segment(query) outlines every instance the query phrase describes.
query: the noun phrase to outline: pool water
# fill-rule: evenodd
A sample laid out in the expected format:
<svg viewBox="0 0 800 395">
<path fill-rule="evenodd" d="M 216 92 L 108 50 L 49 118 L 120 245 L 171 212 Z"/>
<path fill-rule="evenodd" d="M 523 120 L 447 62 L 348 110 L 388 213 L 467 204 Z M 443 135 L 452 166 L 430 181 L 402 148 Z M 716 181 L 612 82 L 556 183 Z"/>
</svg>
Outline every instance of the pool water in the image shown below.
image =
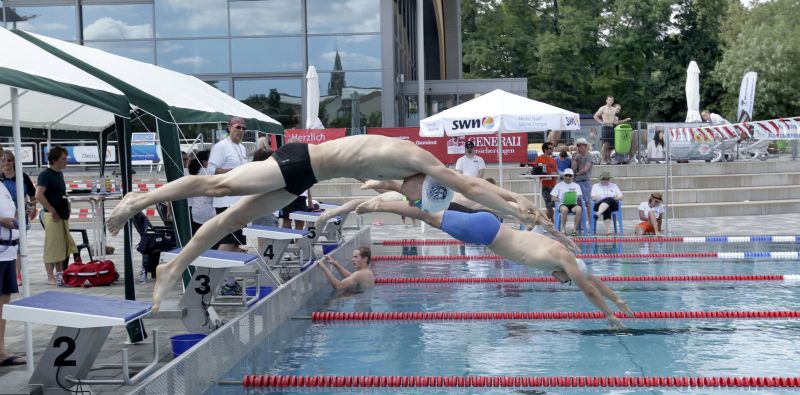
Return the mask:
<svg viewBox="0 0 800 395">
<path fill-rule="evenodd" d="M 222 376 L 221 380 L 239 380 L 247 374 L 298 375 L 474 375 L 520 376 L 796 376 L 800 370 L 800 320 L 636 320 L 623 320 L 630 329 L 622 331 L 610 330 L 603 320 L 552 321 L 344 322 L 312 323 L 306 320 L 289 320 L 266 342 L 242 358 L 241 363 Z M 307 306 L 297 313 L 298 317 L 314 311 L 427 311 L 597 311 L 574 285 L 550 283 L 481 284 L 398 284 L 378 285 L 371 291 L 346 298 L 333 295 L 322 306 Z M 756 282 L 622 282 L 607 283 L 637 311 L 800 310 L 800 283 L 777 281 Z M 799 274 L 798 261 L 687 259 L 618 259 L 586 260 L 592 273 L 600 275 Z M 467 255 L 463 260 L 431 261 L 379 261 L 372 264 L 377 277 L 467 277 L 540 276 L 546 273 L 508 261 L 471 260 Z M 451 389 L 394 388 L 381 390 L 326 388 L 296 391 L 322 393 L 378 392 L 383 393 L 607 393 L 644 394 L 697 393 L 744 393 L 748 390 L 607 388 Z M 653 252 L 699 251 L 796 251 L 796 244 L 710 244 L 650 243 L 645 247 Z M 479 247 L 440 246 L 432 247 L 379 247 L 372 250 L 374 255 L 422 254 L 427 255 L 492 254 Z M 601 252 L 620 247 L 626 252 L 640 252 L 645 244 L 581 245 Z M 216 386 L 208 394 L 241 393 L 242 387 Z M 788 393 L 778 388 L 757 393 Z M 268 392 L 259 388 L 250 393 Z"/>
</svg>

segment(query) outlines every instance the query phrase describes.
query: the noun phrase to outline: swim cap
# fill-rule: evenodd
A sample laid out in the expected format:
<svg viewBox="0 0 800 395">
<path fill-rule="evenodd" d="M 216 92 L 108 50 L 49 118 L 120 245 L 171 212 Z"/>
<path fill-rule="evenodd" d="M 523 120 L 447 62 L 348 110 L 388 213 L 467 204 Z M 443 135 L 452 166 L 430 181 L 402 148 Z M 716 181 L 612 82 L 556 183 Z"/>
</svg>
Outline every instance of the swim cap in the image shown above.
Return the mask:
<svg viewBox="0 0 800 395">
<path fill-rule="evenodd" d="M 585 263 L 582 259 L 576 258 L 576 262 L 578 267 L 580 270 L 584 275 L 588 274 L 587 267 Z"/>
<path fill-rule="evenodd" d="M 440 183 L 431 177 L 430 176 L 426 176 L 423 182 L 419 207 L 422 210 L 426 212 L 436 212 L 443 211 L 447 209 L 454 196 L 454 191 L 443 184 Z"/>
</svg>

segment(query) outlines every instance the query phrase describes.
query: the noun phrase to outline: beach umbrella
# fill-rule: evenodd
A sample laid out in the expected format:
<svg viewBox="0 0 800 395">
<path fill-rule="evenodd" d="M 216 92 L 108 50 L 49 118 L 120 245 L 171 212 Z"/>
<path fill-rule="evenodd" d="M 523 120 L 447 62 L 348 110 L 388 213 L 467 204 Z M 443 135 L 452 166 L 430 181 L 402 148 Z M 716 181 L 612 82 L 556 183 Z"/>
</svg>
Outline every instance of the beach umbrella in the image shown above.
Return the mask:
<svg viewBox="0 0 800 395">
<path fill-rule="evenodd" d="M 685 91 L 687 103 L 687 113 L 686 122 L 703 122 L 699 110 L 700 106 L 700 92 L 699 79 L 700 71 L 696 61 L 691 61 L 687 70 L 687 77 L 685 87 Z"/>
<path fill-rule="evenodd" d="M 319 82 L 318 75 L 314 66 L 310 65 L 306 77 L 307 90 L 306 109 L 307 113 L 305 125 L 306 129 L 325 129 L 319 117 L 320 93 Z"/>
</svg>

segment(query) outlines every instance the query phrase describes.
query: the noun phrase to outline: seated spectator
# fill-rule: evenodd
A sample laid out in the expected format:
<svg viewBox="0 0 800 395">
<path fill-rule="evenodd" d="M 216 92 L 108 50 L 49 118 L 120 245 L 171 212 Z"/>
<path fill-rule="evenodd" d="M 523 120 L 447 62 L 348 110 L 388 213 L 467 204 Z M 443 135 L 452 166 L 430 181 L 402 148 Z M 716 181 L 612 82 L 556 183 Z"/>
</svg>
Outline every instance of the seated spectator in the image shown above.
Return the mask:
<svg viewBox="0 0 800 395">
<path fill-rule="evenodd" d="M 558 183 L 553 189 L 551 193 L 552 199 L 559 203 L 560 219 L 560 223 L 556 225 L 560 231 L 566 233 L 566 224 L 568 213 L 574 213 L 574 228 L 572 232 L 572 236 L 576 236 L 581 222 L 582 209 L 581 205 L 582 195 L 580 184 L 573 182 L 574 174 L 573 170 L 569 168 L 564 171 L 564 180 Z"/>
<path fill-rule="evenodd" d="M 608 171 L 603 171 L 599 177 L 600 182 L 593 185 L 591 192 L 591 197 L 594 202 L 595 220 L 602 216 L 607 236 L 611 235 L 613 227 L 611 223 L 611 214 L 619 209 L 620 200 L 624 197 L 618 186 L 610 181 L 612 177 Z"/>
<path fill-rule="evenodd" d="M 558 173 L 563 174 L 564 170 L 571 167 L 572 162 L 567 152 L 566 148 L 563 148 L 560 152 L 557 159 L 555 159 Z"/>
<path fill-rule="evenodd" d="M 353 251 L 352 260 L 353 265 L 357 270 L 352 273 L 347 270 L 335 260 L 327 255 L 317 261 L 318 265 L 331 285 L 337 290 L 344 290 L 351 293 L 360 293 L 374 286 L 374 275 L 370 268 L 371 258 L 371 251 L 369 247 L 359 247 Z M 339 281 L 332 273 L 327 264 L 333 265 L 344 279 Z"/>
<path fill-rule="evenodd" d="M 666 158 L 665 154 L 664 145 L 664 133 L 663 129 L 657 129 L 655 134 L 654 139 L 648 142 L 647 151 L 646 153 L 648 162 L 655 161 L 659 163 Z"/>
<path fill-rule="evenodd" d="M 642 202 L 638 208 L 640 223 L 635 228 L 635 234 L 640 236 L 643 235 L 654 235 L 660 237 L 662 236 L 661 231 L 662 218 L 665 211 L 664 207 L 661 204 L 663 199 L 661 193 L 656 192 L 650 195 L 648 202 Z"/>
<path fill-rule="evenodd" d="M 552 156 L 553 150 L 553 145 L 549 142 L 545 142 L 542 146 L 543 154 L 537 157 L 533 163 L 533 166 L 540 166 L 542 170 L 542 174 L 557 174 L 558 172 L 556 161 Z M 557 177 L 544 177 L 539 180 L 541 188 L 542 195 L 547 211 L 548 218 L 552 221 L 553 219 L 554 211 L 551 193 L 557 182 Z"/>
</svg>

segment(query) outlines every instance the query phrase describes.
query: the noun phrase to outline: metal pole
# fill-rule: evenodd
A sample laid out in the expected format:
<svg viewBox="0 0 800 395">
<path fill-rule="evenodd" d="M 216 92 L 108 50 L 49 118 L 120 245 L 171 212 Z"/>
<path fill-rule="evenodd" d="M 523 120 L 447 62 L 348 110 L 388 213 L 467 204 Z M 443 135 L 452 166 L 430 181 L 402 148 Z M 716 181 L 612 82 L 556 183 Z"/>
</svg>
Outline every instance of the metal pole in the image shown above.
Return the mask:
<svg viewBox="0 0 800 395">
<path fill-rule="evenodd" d="M 25 209 L 24 186 L 24 181 L 22 172 L 21 139 L 19 112 L 19 98 L 17 88 L 11 87 L 10 92 L 12 115 L 12 131 L 14 143 L 15 160 L 17 161 L 15 168 L 16 185 L 17 193 L 15 198 L 17 203 L 17 216 L 24 225 L 27 214 Z M 26 298 L 30 296 L 30 286 L 29 271 L 27 259 L 27 241 L 25 225 L 19 228 L 19 256 L 23 282 L 23 296 Z M 32 375 L 34 371 L 33 359 L 34 361 L 32 338 L 32 328 L 30 322 L 25 322 L 25 339 L 27 367 L 28 374 Z"/>
<path fill-rule="evenodd" d="M 498 151 L 499 173 L 499 185 L 502 189 L 504 186 L 503 173 L 503 169 L 502 146 L 502 133 L 499 129 L 498 132 L 498 145 L 497 143 Z"/>
<path fill-rule="evenodd" d="M 427 117 L 426 112 L 425 85 L 425 61 L 424 38 L 424 23 L 423 0 L 416 0 L 416 26 L 417 62 L 418 97 L 418 107 L 419 121 Z"/>
<path fill-rule="evenodd" d="M 665 204 L 664 216 L 665 232 L 666 236 L 670 236 L 671 232 L 669 219 L 669 195 L 671 176 L 671 147 L 672 131 L 671 129 L 666 133 L 668 133 L 666 141 L 665 182 L 665 187 L 664 206 Z"/>
</svg>

